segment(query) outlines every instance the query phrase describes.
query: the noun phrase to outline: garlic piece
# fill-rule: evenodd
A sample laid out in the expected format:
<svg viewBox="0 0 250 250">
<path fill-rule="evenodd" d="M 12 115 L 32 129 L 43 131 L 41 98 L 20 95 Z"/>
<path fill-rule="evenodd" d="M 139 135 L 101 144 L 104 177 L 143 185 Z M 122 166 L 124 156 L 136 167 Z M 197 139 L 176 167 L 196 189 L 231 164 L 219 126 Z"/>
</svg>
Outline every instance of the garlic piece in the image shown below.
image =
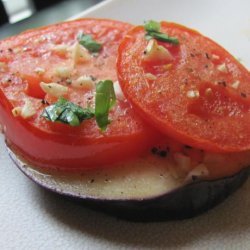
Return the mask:
<svg viewBox="0 0 250 250">
<path fill-rule="evenodd" d="M 40 67 L 36 67 L 34 70 L 34 72 L 38 74 L 39 75 L 41 75 L 45 73 L 45 69 Z"/>
<path fill-rule="evenodd" d="M 157 79 L 158 78 L 154 75 L 150 73 L 146 73 L 145 76 L 147 79 L 148 80 L 152 80 L 152 81 Z"/>
<path fill-rule="evenodd" d="M 57 83 L 46 83 L 42 82 L 41 81 L 40 86 L 44 92 L 50 95 L 55 97 L 59 97 L 65 95 L 67 93 L 68 89 L 68 87 L 61 85 Z"/>
<path fill-rule="evenodd" d="M 59 45 L 54 45 L 52 48 L 52 50 L 60 54 L 66 54 L 69 46 L 65 44 L 57 44 Z"/>
<path fill-rule="evenodd" d="M 169 51 L 169 50 L 164 47 L 160 45 L 158 45 L 157 41 L 153 39 L 151 39 L 148 43 L 148 44 L 145 50 L 143 58 L 146 61 L 163 60 L 167 60 L 171 61 L 173 58 L 173 57 Z"/>
<path fill-rule="evenodd" d="M 181 153 L 175 153 L 174 155 L 174 159 L 177 164 L 178 167 L 180 168 L 184 171 L 189 171 L 191 165 L 191 161 L 190 157 L 187 156 Z"/>
<path fill-rule="evenodd" d="M 71 55 L 73 62 L 73 66 L 74 68 L 76 64 L 80 61 L 86 61 L 90 60 L 91 57 L 88 51 L 82 46 L 77 42 L 69 49 L 71 51 Z"/>
<path fill-rule="evenodd" d="M 239 85 L 240 85 L 240 81 L 236 80 L 238 81 L 233 82 L 231 85 L 232 88 L 237 89 L 238 89 Z"/>
<path fill-rule="evenodd" d="M 79 88 L 87 89 L 90 90 L 94 88 L 95 84 L 92 77 L 90 76 L 86 76 L 86 75 L 84 76 L 80 76 L 79 78 L 72 82 L 72 87 Z"/>
<path fill-rule="evenodd" d="M 25 99 L 25 103 L 23 107 L 22 108 L 21 112 L 21 116 L 25 119 L 30 117 L 34 115 L 36 112 L 35 108 L 34 110 L 34 106 L 33 104 L 29 99 Z"/>
<path fill-rule="evenodd" d="M 23 107 L 16 107 L 12 109 L 12 113 L 14 117 L 20 116 L 25 119 L 32 117 L 36 112 L 36 110 L 34 108 L 33 103 L 28 99 L 24 99 L 25 103 Z"/>
<path fill-rule="evenodd" d="M 188 91 L 187 92 L 187 97 L 191 99 L 196 98 L 200 97 L 199 96 L 199 91 L 197 90 L 190 90 Z"/>
<path fill-rule="evenodd" d="M 118 81 L 115 81 L 117 82 L 113 82 L 115 83 L 113 84 L 116 97 L 118 100 L 124 100 L 125 98 L 122 90 Z"/>
<path fill-rule="evenodd" d="M 72 70 L 68 67 L 64 66 L 60 66 L 55 69 L 55 74 L 59 77 L 63 78 L 67 78 L 71 76 L 71 74 Z"/>
<path fill-rule="evenodd" d="M 228 72 L 227 68 L 225 63 L 218 65 L 217 68 L 218 70 L 225 73 Z"/>
<path fill-rule="evenodd" d="M 212 59 L 215 60 L 219 60 L 220 58 L 218 55 L 214 54 L 212 54 Z"/>
<path fill-rule="evenodd" d="M 188 182 L 192 181 L 193 179 L 193 181 L 197 179 L 201 179 L 205 177 L 209 176 L 209 172 L 205 164 L 203 163 L 202 163 L 198 165 L 193 169 L 189 172 L 185 179 Z"/>
</svg>

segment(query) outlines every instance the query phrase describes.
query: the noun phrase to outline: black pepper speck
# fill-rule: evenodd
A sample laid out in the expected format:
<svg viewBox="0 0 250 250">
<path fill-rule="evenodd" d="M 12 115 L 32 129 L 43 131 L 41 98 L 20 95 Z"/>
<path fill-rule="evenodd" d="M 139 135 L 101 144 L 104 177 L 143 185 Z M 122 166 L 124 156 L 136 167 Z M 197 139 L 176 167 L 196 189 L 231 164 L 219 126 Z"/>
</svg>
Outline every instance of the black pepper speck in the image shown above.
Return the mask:
<svg viewBox="0 0 250 250">
<path fill-rule="evenodd" d="M 241 97 L 246 98 L 248 96 L 244 93 L 241 93 Z"/>
</svg>

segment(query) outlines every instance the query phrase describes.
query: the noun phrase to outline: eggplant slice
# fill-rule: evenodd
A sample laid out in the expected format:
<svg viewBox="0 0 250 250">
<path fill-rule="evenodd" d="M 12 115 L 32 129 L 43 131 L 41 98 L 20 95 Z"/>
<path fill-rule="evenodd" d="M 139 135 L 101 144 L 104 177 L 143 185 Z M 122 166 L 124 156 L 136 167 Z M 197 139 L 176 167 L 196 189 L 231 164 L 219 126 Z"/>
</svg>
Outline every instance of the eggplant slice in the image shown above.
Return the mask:
<svg viewBox="0 0 250 250">
<path fill-rule="evenodd" d="M 56 193 L 81 201 L 85 205 L 99 211 L 127 220 L 144 222 L 191 218 L 204 212 L 215 206 L 224 200 L 241 186 L 248 179 L 248 172 L 247 168 L 243 169 L 236 175 L 212 181 L 201 180 L 188 182 L 181 179 L 174 178 L 163 159 L 147 158 L 142 158 L 132 162 L 120 164 L 114 168 L 71 173 L 66 172 L 38 170 L 25 161 L 23 157 L 7 146 L 8 153 L 13 161 L 24 174 L 36 183 L 45 188 Z"/>
</svg>

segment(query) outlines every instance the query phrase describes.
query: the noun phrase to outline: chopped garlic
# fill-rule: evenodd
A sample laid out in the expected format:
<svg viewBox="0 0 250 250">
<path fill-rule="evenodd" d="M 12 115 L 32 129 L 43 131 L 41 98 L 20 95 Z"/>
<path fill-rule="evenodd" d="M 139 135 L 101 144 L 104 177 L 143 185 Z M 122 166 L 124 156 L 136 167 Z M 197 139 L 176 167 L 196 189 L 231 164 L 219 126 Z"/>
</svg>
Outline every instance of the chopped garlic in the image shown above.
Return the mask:
<svg viewBox="0 0 250 250">
<path fill-rule="evenodd" d="M 46 40 L 46 37 L 44 36 L 42 36 L 34 40 L 34 43 L 37 44 L 42 42 Z"/>
<path fill-rule="evenodd" d="M 57 52 L 61 54 L 66 54 L 68 49 L 68 45 L 64 44 L 58 44 L 60 45 L 56 45 L 52 47 L 52 50 Z"/>
<path fill-rule="evenodd" d="M 30 117 L 34 115 L 36 112 L 32 103 L 29 99 L 25 99 L 25 103 L 23 107 L 22 108 L 21 112 L 21 116 L 25 119 Z"/>
<path fill-rule="evenodd" d="M 79 88 L 88 89 L 90 90 L 94 88 L 95 84 L 92 78 L 90 77 L 92 76 L 80 76 L 79 78 L 72 82 L 72 87 Z"/>
<path fill-rule="evenodd" d="M 156 76 L 150 73 L 146 73 L 145 76 L 148 80 L 155 80 L 158 78 Z"/>
<path fill-rule="evenodd" d="M 80 47 L 81 45 L 77 42 L 73 45 L 72 50 L 72 52 L 71 56 L 73 60 L 73 66 L 75 66 L 78 62 L 81 56 L 81 47 Z"/>
<path fill-rule="evenodd" d="M 60 66 L 56 68 L 55 71 L 56 75 L 59 77 L 63 78 L 67 78 L 71 76 L 71 74 L 72 70 L 68 67 L 64 66 Z"/>
<path fill-rule="evenodd" d="M 225 73 L 228 72 L 227 68 L 225 63 L 218 65 L 217 68 L 218 70 Z"/>
<path fill-rule="evenodd" d="M 41 81 L 40 86 L 44 92 L 50 95 L 55 97 L 59 97 L 65 95 L 67 93 L 68 89 L 68 87 L 61 85 L 57 83 L 46 83 L 42 82 Z"/>
<path fill-rule="evenodd" d="M 13 53 L 17 54 L 18 53 L 22 50 L 21 49 L 20 47 L 17 47 L 13 49 Z"/>
<path fill-rule="evenodd" d="M 115 83 L 113 84 L 116 97 L 118 100 L 124 100 L 125 98 L 122 90 L 118 81 L 115 81 L 117 82 L 113 82 Z"/>
<path fill-rule="evenodd" d="M 40 67 L 36 67 L 34 70 L 34 72 L 38 74 L 39 75 L 41 75 L 45 73 L 45 69 Z"/>
<path fill-rule="evenodd" d="M 77 42 L 69 49 L 71 51 L 71 55 L 73 62 L 73 68 L 80 60 L 83 61 L 88 61 L 91 57 L 88 51 L 82 46 Z"/>
<path fill-rule="evenodd" d="M 174 155 L 174 159 L 178 166 L 180 168 L 185 171 L 188 171 L 189 170 L 191 165 L 191 161 L 190 157 L 187 156 L 181 153 L 175 153 Z"/>
<path fill-rule="evenodd" d="M 188 182 L 192 180 L 195 180 L 197 177 L 197 179 L 201 179 L 205 177 L 209 176 L 209 172 L 205 164 L 203 163 L 201 163 L 189 172 L 185 179 Z"/>
<path fill-rule="evenodd" d="M 20 116 L 24 118 L 25 119 L 26 119 L 32 116 L 36 113 L 36 109 L 35 111 L 33 104 L 29 99 L 25 99 L 25 103 L 23 107 L 16 107 L 12 109 L 12 113 L 15 117 Z"/>
<path fill-rule="evenodd" d="M 231 85 L 232 88 L 237 89 L 238 89 L 239 85 L 240 85 L 240 81 L 236 80 L 238 81 L 233 82 Z"/>
<path fill-rule="evenodd" d="M 199 91 L 197 90 L 191 90 L 187 91 L 187 97 L 190 98 L 198 98 L 199 96 Z"/>
<path fill-rule="evenodd" d="M 213 54 L 212 54 L 212 59 L 217 60 L 221 58 L 217 55 Z"/>
<path fill-rule="evenodd" d="M 152 39 L 153 40 L 150 40 L 145 50 L 144 56 L 143 59 L 147 61 L 160 60 L 172 60 L 173 58 L 173 57 L 169 51 L 169 50 L 164 47 L 160 45 L 158 45 L 157 41 Z"/>
</svg>

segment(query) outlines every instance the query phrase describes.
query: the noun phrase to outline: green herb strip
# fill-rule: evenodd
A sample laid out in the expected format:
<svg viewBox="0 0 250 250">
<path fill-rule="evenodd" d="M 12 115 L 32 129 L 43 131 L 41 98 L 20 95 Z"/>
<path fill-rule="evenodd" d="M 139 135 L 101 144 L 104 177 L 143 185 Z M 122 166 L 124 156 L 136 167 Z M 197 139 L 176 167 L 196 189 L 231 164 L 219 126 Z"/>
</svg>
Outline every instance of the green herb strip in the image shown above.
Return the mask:
<svg viewBox="0 0 250 250">
<path fill-rule="evenodd" d="M 95 116 L 92 110 L 88 108 L 83 108 L 73 103 L 68 101 L 65 99 L 61 97 L 56 103 L 45 108 L 41 116 L 46 118 L 48 120 L 54 122 L 60 122 L 71 125 L 72 126 L 79 126 L 81 122 L 85 120 L 90 119 Z"/>
<path fill-rule="evenodd" d="M 46 107 L 41 115 L 43 117 L 52 122 L 59 122 L 71 125 L 72 126 L 78 126 L 85 120 L 90 119 L 94 117 L 96 118 L 96 122 L 99 127 L 102 131 L 106 130 L 107 126 L 110 122 L 109 117 L 108 119 L 110 109 L 115 105 L 116 101 L 115 90 L 114 92 L 113 82 L 110 80 L 104 80 L 106 81 L 101 81 L 97 83 L 96 89 L 95 102 L 95 110 L 93 111 L 89 108 L 83 108 L 69 101 L 64 98 L 60 97 L 56 103 Z"/>
<path fill-rule="evenodd" d="M 80 44 L 84 47 L 90 52 L 92 53 L 96 53 L 100 51 L 102 47 L 102 44 L 97 42 L 98 41 L 93 40 L 92 36 L 90 35 L 85 34 L 81 33 L 79 33 L 77 37 L 77 38 L 79 42 L 79 44 Z"/>
<path fill-rule="evenodd" d="M 155 39 L 164 42 L 166 42 L 174 44 L 179 44 L 179 40 L 175 37 L 171 37 L 164 33 L 160 32 L 160 23 L 157 22 L 152 20 L 148 20 L 150 21 L 145 22 L 144 27 L 145 31 L 147 32 L 145 36 L 146 39 L 149 40 L 154 38 Z"/>
<path fill-rule="evenodd" d="M 157 22 L 153 20 L 148 20 L 150 21 L 146 21 L 144 25 L 145 30 L 148 32 L 160 32 L 160 27 L 161 27 L 159 22 Z"/>
<path fill-rule="evenodd" d="M 99 127 L 102 131 L 106 130 L 107 126 L 110 122 L 108 118 L 110 109 L 115 105 L 116 101 L 115 90 L 114 92 L 113 82 L 110 80 L 107 80 L 103 81 L 99 81 L 96 87 L 95 104 L 95 111 L 96 121 Z"/>
</svg>

